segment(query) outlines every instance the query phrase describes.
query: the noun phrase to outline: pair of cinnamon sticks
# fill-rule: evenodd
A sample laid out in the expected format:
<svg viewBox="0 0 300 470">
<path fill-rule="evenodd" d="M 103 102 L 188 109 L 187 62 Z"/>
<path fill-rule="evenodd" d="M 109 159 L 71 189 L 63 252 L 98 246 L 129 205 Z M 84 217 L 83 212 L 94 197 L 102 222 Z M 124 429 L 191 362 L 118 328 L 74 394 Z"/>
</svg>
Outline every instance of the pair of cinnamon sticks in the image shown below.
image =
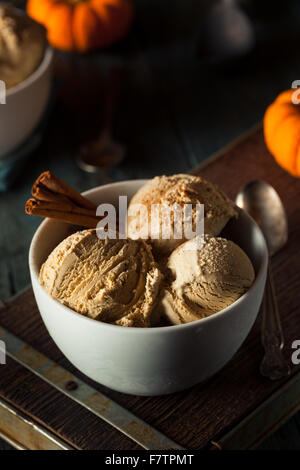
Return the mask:
<svg viewBox="0 0 300 470">
<path fill-rule="evenodd" d="M 50 218 L 89 228 L 95 228 L 101 218 L 96 216 L 96 205 L 83 196 L 77 191 L 61 180 L 49 171 L 46 171 L 39 176 L 32 188 L 32 196 L 35 198 L 31 198 L 26 202 L 25 211 L 27 214 Z"/>
</svg>

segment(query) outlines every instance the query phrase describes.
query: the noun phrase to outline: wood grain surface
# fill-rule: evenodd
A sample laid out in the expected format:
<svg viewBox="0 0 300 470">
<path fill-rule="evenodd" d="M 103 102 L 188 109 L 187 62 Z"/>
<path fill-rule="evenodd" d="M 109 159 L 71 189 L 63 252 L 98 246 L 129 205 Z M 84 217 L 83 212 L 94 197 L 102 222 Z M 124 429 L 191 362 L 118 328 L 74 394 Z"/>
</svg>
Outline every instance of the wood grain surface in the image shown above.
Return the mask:
<svg viewBox="0 0 300 470">
<path fill-rule="evenodd" d="M 122 405 L 181 445 L 189 449 L 201 449 L 209 446 L 211 439 L 215 441 L 245 417 L 282 385 L 285 381 L 273 382 L 260 376 L 259 365 L 262 355 L 259 332 L 260 320 L 258 319 L 242 347 L 224 369 L 207 382 L 180 393 L 162 397 L 136 397 L 118 393 L 96 384 L 83 376 L 67 361 L 52 341 L 41 321 L 31 290 L 28 290 L 6 307 L 0 310 L 0 324 L 49 357 L 73 372 Z M 289 243 L 272 261 L 286 343 L 285 354 L 288 359 L 292 354 L 291 343 L 300 337 L 300 297 L 298 276 L 300 268 L 300 202 L 299 197 L 300 181 L 291 177 L 275 164 L 265 147 L 261 130 L 257 130 L 236 145 L 226 150 L 223 156 L 210 161 L 196 172 L 216 183 L 233 198 L 241 186 L 250 180 L 259 178 L 270 182 L 280 194 L 287 210 L 289 223 Z M 9 365 L 0 377 L 0 396 L 31 416 L 60 437 L 77 448 L 88 449 L 98 448 L 131 449 L 138 448 L 135 444 L 115 430 L 56 391 L 16 363 L 10 359 Z M 293 366 L 293 374 L 297 371 L 297 367 Z"/>
</svg>

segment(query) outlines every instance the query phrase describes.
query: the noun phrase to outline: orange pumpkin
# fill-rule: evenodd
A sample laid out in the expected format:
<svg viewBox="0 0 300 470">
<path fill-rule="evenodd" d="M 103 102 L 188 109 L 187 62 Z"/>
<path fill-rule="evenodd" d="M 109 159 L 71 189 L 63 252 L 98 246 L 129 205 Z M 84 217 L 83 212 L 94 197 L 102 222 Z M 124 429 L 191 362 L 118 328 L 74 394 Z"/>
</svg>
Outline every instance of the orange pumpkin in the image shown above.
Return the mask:
<svg viewBox="0 0 300 470">
<path fill-rule="evenodd" d="M 264 118 L 264 135 L 266 144 L 270 152 L 275 158 L 279 165 L 290 173 L 295 176 L 300 177 L 300 104 L 294 104 L 295 98 L 299 100 L 299 90 L 292 89 L 282 92 L 277 98 L 267 109 Z"/>
<path fill-rule="evenodd" d="M 28 0 L 27 5 L 27 12 L 29 16 L 46 27 L 50 44 L 59 49 L 71 51 L 85 52 L 94 49 L 108 46 L 125 36 L 131 25 L 133 14 L 133 6 L 131 0 Z"/>
</svg>

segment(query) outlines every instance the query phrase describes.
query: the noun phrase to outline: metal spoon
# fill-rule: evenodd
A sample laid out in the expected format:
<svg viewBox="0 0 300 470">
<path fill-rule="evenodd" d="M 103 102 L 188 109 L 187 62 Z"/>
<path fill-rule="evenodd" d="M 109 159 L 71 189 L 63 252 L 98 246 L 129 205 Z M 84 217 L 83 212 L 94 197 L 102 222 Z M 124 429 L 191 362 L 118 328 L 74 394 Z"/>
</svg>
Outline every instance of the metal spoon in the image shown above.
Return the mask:
<svg viewBox="0 0 300 470">
<path fill-rule="evenodd" d="M 270 257 L 280 250 L 286 244 L 288 237 L 288 229 L 286 213 L 281 200 L 279 196 L 273 187 L 263 181 L 256 180 L 249 183 L 239 192 L 236 198 L 236 204 L 245 210 L 250 214 L 260 227 L 265 237 Z M 262 375 L 273 380 L 282 378 L 290 374 L 290 368 L 283 356 L 282 351 L 284 344 L 284 338 L 276 298 L 270 261 L 269 261 L 266 287 L 262 305 L 262 326 L 261 333 L 262 343 L 265 350 L 265 354 L 260 366 L 260 371 Z"/>
<path fill-rule="evenodd" d="M 109 82 L 109 86 L 105 104 L 102 128 L 99 137 L 81 146 L 76 158 L 78 166 L 83 170 L 89 173 L 107 172 L 108 169 L 120 163 L 124 159 L 125 153 L 125 148 L 119 143 L 112 138 L 112 131 L 113 119 L 118 95 L 120 90 L 121 80 L 123 76 L 123 70 L 117 69 L 110 72 Z"/>
</svg>

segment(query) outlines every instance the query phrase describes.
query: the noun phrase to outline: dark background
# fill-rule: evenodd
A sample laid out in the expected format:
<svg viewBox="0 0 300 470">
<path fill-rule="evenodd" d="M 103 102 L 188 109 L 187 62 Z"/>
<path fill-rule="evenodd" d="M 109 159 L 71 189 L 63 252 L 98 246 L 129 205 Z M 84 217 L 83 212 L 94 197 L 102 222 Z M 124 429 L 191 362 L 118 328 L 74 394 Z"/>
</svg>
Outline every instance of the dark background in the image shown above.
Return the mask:
<svg viewBox="0 0 300 470">
<path fill-rule="evenodd" d="M 77 167 L 74 158 L 80 144 L 96 134 L 101 127 L 101 114 L 106 95 L 109 71 L 116 66 L 127 69 L 115 117 L 114 133 L 116 138 L 126 146 L 126 158 L 121 165 L 111 170 L 109 176 L 113 180 L 151 177 L 157 174 L 186 172 L 228 143 L 262 119 L 267 106 L 279 92 L 290 87 L 293 80 L 300 79 L 300 0 L 273 1 L 263 0 L 238 2 L 252 24 L 256 44 L 248 54 L 237 57 L 212 54 L 210 44 L 203 32 L 208 9 L 216 2 L 195 0 L 135 0 L 136 19 L 129 37 L 109 50 L 84 56 L 57 53 L 55 61 L 55 83 L 51 105 L 47 118 L 42 144 L 30 157 L 14 185 L 0 197 L 0 298 L 5 301 L 29 284 L 27 257 L 29 243 L 40 219 L 24 215 L 24 204 L 34 180 L 44 170 L 49 169 L 81 191 L 104 182 L 102 175 L 87 175 Z M 297 415 L 260 447 L 268 449 L 300 449 L 300 415 Z M 9 447 L 0 442 L 0 449 Z"/>
</svg>

